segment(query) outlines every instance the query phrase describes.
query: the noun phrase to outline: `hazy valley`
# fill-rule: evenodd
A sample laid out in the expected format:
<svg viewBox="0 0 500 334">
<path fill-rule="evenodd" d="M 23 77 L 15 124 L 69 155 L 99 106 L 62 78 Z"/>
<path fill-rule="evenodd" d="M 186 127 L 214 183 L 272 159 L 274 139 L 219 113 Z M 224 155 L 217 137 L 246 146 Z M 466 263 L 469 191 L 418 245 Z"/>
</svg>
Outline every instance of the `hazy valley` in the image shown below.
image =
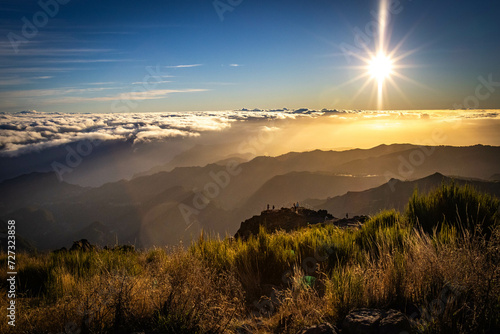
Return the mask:
<svg viewBox="0 0 500 334">
<path fill-rule="evenodd" d="M 478 189 L 499 196 L 500 183 L 493 179 L 500 165 L 500 147 L 484 146 L 457 147 L 445 146 L 434 147 L 405 145 L 383 145 L 364 150 L 294 152 L 274 157 L 257 157 L 246 162 L 231 158 L 201 167 L 177 167 L 171 170 L 105 184 L 99 187 L 83 187 L 58 181 L 55 173 L 32 173 L 4 181 L 0 185 L 2 196 L 0 214 L 4 222 L 8 219 L 19 221 L 18 234 L 40 249 L 53 249 L 71 245 L 72 241 L 84 238 L 98 245 L 131 244 L 139 248 L 155 246 L 174 245 L 181 241 L 188 244 L 200 234 L 201 230 L 213 235 L 234 235 L 242 221 L 265 210 L 268 204 L 276 208 L 289 207 L 298 202 L 302 206 L 325 210 L 337 217 L 348 215 L 373 215 L 385 209 L 403 210 L 415 188 L 424 193 L 453 178 L 460 184 L 469 183 Z"/>
</svg>

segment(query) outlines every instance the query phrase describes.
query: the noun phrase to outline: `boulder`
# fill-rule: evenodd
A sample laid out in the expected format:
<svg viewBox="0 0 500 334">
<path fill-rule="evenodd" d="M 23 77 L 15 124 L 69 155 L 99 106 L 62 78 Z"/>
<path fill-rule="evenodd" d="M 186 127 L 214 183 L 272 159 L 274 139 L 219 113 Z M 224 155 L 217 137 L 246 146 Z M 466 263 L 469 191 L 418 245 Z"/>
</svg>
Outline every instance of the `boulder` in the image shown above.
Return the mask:
<svg viewBox="0 0 500 334">
<path fill-rule="evenodd" d="M 381 320 L 379 324 L 379 334 L 408 334 L 412 332 L 410 322 L 407 316 L 399 311 L 394 310 L 390 310 L 386 312 L 384 316 Z"/>
<path fill-rule="evenodd" d="M 375 309 L 356 309 L 358 310 L 351 311 L 346 317 L 343 322 L 342 327 L 343 330 L 350 334 L 374 334 L 378 332 L 378 325 L 383 315 L 383 311 Z"/>
<path fill-rule="evenodd" d="M 316 325 L 302 329 L 297 332 L 297 334 L 337 334 L 338 332 L 337 328 L 328 323 L 322 323 L 324 324 Z"/>
<path fill-rule="evenodd" d="M 82 251 L 84 252 L 91 251 L 95 250 L 95 246 L 91 244 L 90 243 L 87 239 L 82 239 L 78 241 L 75 241 L 70 249 L 70 251 Z"/>
<path fill-rule="evenodd" d="M 364 308 L 351 311 L 346 317 L 342 325 L 342 329 L 349 334 L 409 334 L 413 332 L 411 328 L 409 320 L 405 314 L 395 310 L 389 310 L 387 311 L 375 309 L 368 309 Z"/>
</svg>

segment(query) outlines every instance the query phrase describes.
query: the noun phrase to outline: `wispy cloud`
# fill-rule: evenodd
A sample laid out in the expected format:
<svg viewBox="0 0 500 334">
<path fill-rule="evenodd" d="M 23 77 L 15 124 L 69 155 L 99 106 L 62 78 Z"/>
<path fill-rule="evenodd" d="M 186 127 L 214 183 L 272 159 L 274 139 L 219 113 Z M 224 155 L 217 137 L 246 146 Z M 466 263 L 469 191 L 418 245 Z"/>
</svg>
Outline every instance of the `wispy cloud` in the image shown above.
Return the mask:
<svg viewBox="0 0 500 334">
<path fill-rule="evenodd" d="M 144 81 L 134 82 L 131 84 L 136 85 L 146 85 L 157 84 L 170 83 L 173 81 L 167 81 L 161 80 L 159 81 L 146 82 Z"/>
<path fill-rule="evenodd" d="M 48 56 L 75 55 L 96 53 L 100 54 L 113 51 L 112 49 L 108 49 L 74 48 L 39 48 L 35 46 L 27 46 L 20 48 L 20 52 L 18 54 L 14 54 L 12 47 L 9 43 L 0 43 L 0 56 L 11 56 L 15 55 L 16 57 L 23 56 Z"/>
<path fill-rule="evenodd" d="M 94 82 L 90 83 L 85 83 L 85 85 L 106 85 L 117 84 L 117 82 Z"/>
<path fill-rule="evenodd" d="M 185 64 L 181 65 L 174 65 L 166 66 L 166 68 L 185 68 L 198 67 L 204 65 L 202 64 Z"/>
<path fill-rule="evenodd" d="M 119 62 L 126 62 L 135 61 L 137 60 L 131 59 L 65 59 L 63 60 L 59 59 L 56 59 L 52 60 L 46 60 L 39 63 L 98 63 Z"/>
<path fill-rule="evenodd" d="M 229 64 L 230 67 L 239 67 L 243 65 L 240 64 L 232 63 L 234 64 Z"/>
<path fill-rule="evenodd" d="M 0 80 L 0 86 L 13 86 L 22 85 L 30 83 L 30 80 L 26 78 L 16 77 L 5 77 Z"/>
<path fill-rule="evenodd" d="M 223 86 L 236 85 L 236 83 L 232 82 L 219 82 L 214 81 L 210 82 L 202 82 L 199 84 L 210 85 L 218 85 Z"/>
<path fill-rule="evenodd" d="M 110 95 L 100 96 L 95 96 L 95 93 L 102 92 L 109 90 L 117 90 L 120 88 L 114 87 L 96 87 L 94 88 L 65 88 L 43 89 L 19 90 L 4 92 L 0 92 L 0 99 L 4 101 L 11 102 L 15 100 L 19 102 L 31 101 L 33 99 L 37 99 L 38 105 L 69 104 L 73 103 L 94 102 L 123 101 L 155 100 L 165 98 L 170 94 L 179 93 L 191 93 L 209 91 L 209 89 L 155 89 L 137 92 L 137 91 L 122 92 Z M 90 93 L 94 95 L 85 95 Z"/>
<path fill-rule="evenodd" d="M 77 68 L 63 67 L 4 67 L 0 67 L 0 73 L 40 73 L 61 72 L 66 72 L 70 71 L 77 70 Z"/>
<path fill-rule="evenodd" d="M 3 86 L 13 86 L 29 84 L 36 82 L 36 80 L 43 80 L 53 78 L 53 76 L 46 76 L 30 77 L 10 76 L 6 76 L 0 80 L 0 85 Z"/>
</svg>

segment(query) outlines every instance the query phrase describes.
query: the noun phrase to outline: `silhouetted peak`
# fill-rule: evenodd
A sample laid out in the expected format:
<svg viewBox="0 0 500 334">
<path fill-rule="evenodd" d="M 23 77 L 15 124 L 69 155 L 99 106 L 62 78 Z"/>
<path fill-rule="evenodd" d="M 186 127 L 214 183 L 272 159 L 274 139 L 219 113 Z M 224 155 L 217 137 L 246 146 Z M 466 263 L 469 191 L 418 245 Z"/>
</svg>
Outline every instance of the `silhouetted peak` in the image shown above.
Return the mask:
<svg viewBox="0 0 500 334">
<path fill-rule="evenodd" d="M 441 180 L 447 178 L 446 176 L 438 172 L 437 172 L 433 174 L 432 174 L 425 178 L 428 179 L 437 179 Z"/>
</svg>

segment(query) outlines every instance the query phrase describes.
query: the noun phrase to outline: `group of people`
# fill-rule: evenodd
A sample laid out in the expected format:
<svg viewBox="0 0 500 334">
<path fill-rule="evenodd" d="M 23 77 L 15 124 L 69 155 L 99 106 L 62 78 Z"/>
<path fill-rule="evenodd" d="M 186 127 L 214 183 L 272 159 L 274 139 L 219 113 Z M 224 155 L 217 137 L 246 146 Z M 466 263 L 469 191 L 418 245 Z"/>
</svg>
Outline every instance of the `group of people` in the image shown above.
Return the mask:
<svg viewBox="0 0 500 334">
<path fill-rule="evenodd" d="M 296 212 L 298 210 L 299 206 L 299 202 L 294 202 L 291 209 Z M 270 204 L 267 204 L 267 211 L 270 211 L 271 209 Z M 273 204 L 272 206 L 272 210 L 275 210 L 275 206 Z"/>
</svg>

